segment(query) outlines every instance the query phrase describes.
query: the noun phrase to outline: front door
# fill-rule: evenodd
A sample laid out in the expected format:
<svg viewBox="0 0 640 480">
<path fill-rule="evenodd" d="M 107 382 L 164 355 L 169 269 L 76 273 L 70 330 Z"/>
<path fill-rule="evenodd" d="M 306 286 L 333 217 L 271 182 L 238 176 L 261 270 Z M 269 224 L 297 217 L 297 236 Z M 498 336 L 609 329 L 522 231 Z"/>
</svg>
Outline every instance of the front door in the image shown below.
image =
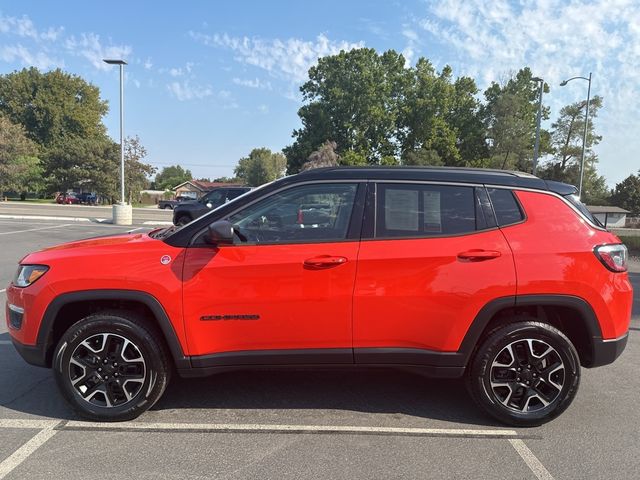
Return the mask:
<svg viewBox="0 0 640 480">
<path fill-rule="evenodd" d="M 197 240 L 195 245 L 187 249 L 184 270 L 184 315 L 189 354 L 195 356 L 209 356 L 207 361 L 194 363 L 201 366 L 229 363 L 352 363 L 352 301 L 359 241 L 360 212 L 352 216 L 359 188 L 364 189 L 366 184 L 350 183 L 312 183 L 285 188 L 244 207 L 227 218 L 236 226 L 237 238 L 233 245 L 214 247 Z"/>
<path fill-rule="evenodd" d="M 354 349 L 356 363 L 394 363 L 429 364 L 435 352 L 457 351 L 472 321 L 483 306 L 491 300 L 499 297 L 516 295 L 516 281 L 514 264 L 510 247 L 495 222 L 484 187 L 407 183 L 379 183 L 367 213 L 373 220 L 369 240 L 362 240 L 354 298 Z"/>
</svg>

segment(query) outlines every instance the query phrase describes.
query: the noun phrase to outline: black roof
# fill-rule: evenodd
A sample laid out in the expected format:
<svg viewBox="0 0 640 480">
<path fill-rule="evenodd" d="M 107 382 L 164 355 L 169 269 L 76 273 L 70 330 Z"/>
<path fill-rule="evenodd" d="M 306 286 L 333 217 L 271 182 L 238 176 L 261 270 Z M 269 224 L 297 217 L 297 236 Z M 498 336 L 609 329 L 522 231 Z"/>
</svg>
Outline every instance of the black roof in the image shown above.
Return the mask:
<svg viewBox="0 0 640 480">
<path fill-rule="evenodd" d="M 419 167 L 409 166 L 395 167 L 369 166 L 367 167 L 328 167 L 309 170 L 292 177 L 286 177 L 293 181 L 316 179 L 361 179 L 384 180 L 411 180 L 487 184 L 554 191 L 563 195 L 575 193 L 576 187 L 558 182 L 546 181 L 528 173 L 504 170 L 452 167 Z"/>
</svg>

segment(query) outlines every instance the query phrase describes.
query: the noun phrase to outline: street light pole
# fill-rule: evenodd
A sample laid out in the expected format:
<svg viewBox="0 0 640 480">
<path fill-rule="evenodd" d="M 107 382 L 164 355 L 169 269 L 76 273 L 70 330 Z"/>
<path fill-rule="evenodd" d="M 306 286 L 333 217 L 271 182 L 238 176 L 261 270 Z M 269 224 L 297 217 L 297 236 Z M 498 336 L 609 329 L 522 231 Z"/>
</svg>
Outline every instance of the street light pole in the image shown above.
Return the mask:
<svg viewBox="0 0 640 480">
<path fill-rule="evenodd" d="M 103 59 L 104 62 L 111 65 L 118 65 L 120 70 L 120 157 L 120 172 L 121 176 L 120 193 L 120 203 L 119 208 L 114 204 L 114 223 L 129 225 L 132 223 L 132 213 L 131 206 L 126 204 L 125 197 L 125 171 L 124 148 L 124 67 L 127 63 L 123 60 L 113 59 Z"/>
<path fill-rule="evenodd" d="M 560 86 L 565 86 L 569 82 L 575 79 L 582 79 L 588 81 L 588 91 L 586 103 L 585 120 L 583 136 L 582 152 L 581 157 L 581 164 L 579 186 L 579 190 L 578 194 L 580 198 L 582 193 L 584 172 L 586 143 L 588 127 L 590 95 L 592 76 L 591 71 L 588 78 L 580 76 L 573 77 L 560 83 Z"/>
<path fill-rule="evenodd" d="M 544 81 L 541 77 L 534 77 L 530 80 L 534 81 L 539 82 L 539 93 L 538 108 L 536 126 L 536 134 L 534 148 L 532 172 L 534 176 L 536 173 L 539 153 L 540 133 L 541 120 L 542 108 L 542 101 Z"/>
</svg>

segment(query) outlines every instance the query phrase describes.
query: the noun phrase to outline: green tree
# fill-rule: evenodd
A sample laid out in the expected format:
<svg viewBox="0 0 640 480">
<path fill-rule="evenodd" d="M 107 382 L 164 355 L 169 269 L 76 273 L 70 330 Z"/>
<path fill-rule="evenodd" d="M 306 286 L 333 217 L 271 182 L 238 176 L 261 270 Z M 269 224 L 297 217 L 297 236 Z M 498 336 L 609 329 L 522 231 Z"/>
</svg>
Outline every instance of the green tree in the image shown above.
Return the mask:
<svg viewBox="0 0 640 480">
<path fill-rule="evenodd" d="M 173 166 L 164 167 L 155 177 L 154 184 L 154 188 L 161 190 L 169 190 L 186 181 L 192 180 L 193 176 L 189 169 L 185 169 L 179 165 L 175 165 Z"/>
<path fill-rule="evenodd" d="M 327 141 L 318 149 L 310 154 L 307 160 L 302 166 L 300 170 L 303 171 L 317 168 L 338 166 L 340 158 L 336 151 L 337 146 L 335 142 Z"/>
<path fill-rule="evenodd" d="M 362 48 L 322 58 L 309 71 L 309 79 L 301 88 L 305 103 L 298 112 L 303 128 L 293 131 L 294 143 L 283 150 L 288 160 L 288 173 L 298 172 L 312 152 L 316 151 L 328 140 L 336 141 L 340 164 L 353 165 L 371 164 L 376 165 L 418 164 L 469 165 L 487 157 L 487 150 L 475 81 L 467 76 L 453 80 L 452 69 L 446 65 L 439 73 L 428 60 L 420 58 L 414 67 L 405 67 L 404 57 L 392 50 L 379 54 L 375 50 Z"/>
<path fill-rule="evenodd" d="M 234 170 L 235 175 L 248 185 L 254 187 L 274 180 L 280 178 L 284 175 L 287 163 L 286 158 L 282 153 L 275 153 L 266 148 L 256 148 L 251 151 L 248 157 L 241 158 Z"/>
<path fill-rule="evenodd" d="M 0 198 L 5 191 L 12 190 L 16 191 L 37 190 L 35 180 L 41 172 L 40 160 L 37 158 L 38 148 L 36 144 L 28 139 L 22 126 L 13 123 L 5 116 L 0 114 Z"/>
<path fill-rule="evenodd" d="M 150 183 L 149 177 L 156 173 L 156 168 L 141 161 L 147 156 L 147 152 L 137 135 L 133 137 L 127 137 L 125 141 L 125 186 L 126 190 L 125 194 L 130 201 L 134 198 L 139 201 L 140 191 L 148 187 Z"/>
<path fill-rule="evenodd" d="M 288 160 L 288 171 L 295 174 L 307 160 L 309 155 L 329 139 L 336 142 L 339 154 L 351 150 L 364 154 L 370 164 L 379 163 L 382 157 L 397 154 L 397 147 L 394 137 L 399 106 L 407 73 L 402 55 L 390 50 L 380 55 L 373 49 L 362 48 L 320 58 L 317 65 L 310 68 L 308 81 L 302 85 L 301 90 L 305 103 L 298 112 L 303 125 L 301 129 L 294 131 L 294 144 L 284 150 Z"/>
<path fill-rule="evenodd" d="M 28 137 L 40 145 L 46 147 L 61 143 L 71 136 L 87 138 L 104 135 L 105 129 L 101 119 L 108 111 L 107 102 L 100 99 L 99 89 L 78 76 L 69 74 L 59 69 L 43 73 L 33 67 L 0 76 L 0 112 L 4 113 L 13 123 L 22 124 Z"/>
<path fill-rule="evenodd" d="M 486 134 L 489 145 L 489 166 L 495 168 L 526 171 L 531 171 L 535 136 L 539 89 L 538 84 L 532 81 L 532 74 L 529 68 L 525 67 L 518 72 L 502 85 L 494 81 L 485 92 L 485 103 L 482 108 L 481 114 L 485 122 Z M 548 132 L 541 128 L 540 156 L 550 152 Z M 543 107 L 542 117 L 543 121 L 549 117 L 549 107 Z M 548 92 L 548 87 L 545 83 L 544 90 Z"/>
<path fill-rule="evenodd" d="M 235 184 L 242 183 L 242 179 L 240 179 L 237 177 L 231 177 L 224 176 L 220 177 L 214 178 L 213 182 L 228 183 Z"/>
<path fill-rule="evenodd" d="M 640 170 L 637 175 L 631 174 L 624 180 L 616 185 L 610 200 L 612 204 L 628 210 L 635 214 L 640 214 Z"/>
<path fill-rule="evenodd" d="M 581 101 L 566 106 L 561 109 L 557 120 L 552 124 L 551 141 L 554 156 L 544 164 L 538 174 L 542 177 L 579 186 L 586 101 Z M 595 120 L 602 105 L 602 97 L 596 96 L 589 102 L 589 120 L 586 140 L 582 200 L 587 203 L 603 203 L 609 195 L 604 178 L 597 173 L 598 158 L 593 149 L 603 138 L 595 133 Z"/>
</svg>

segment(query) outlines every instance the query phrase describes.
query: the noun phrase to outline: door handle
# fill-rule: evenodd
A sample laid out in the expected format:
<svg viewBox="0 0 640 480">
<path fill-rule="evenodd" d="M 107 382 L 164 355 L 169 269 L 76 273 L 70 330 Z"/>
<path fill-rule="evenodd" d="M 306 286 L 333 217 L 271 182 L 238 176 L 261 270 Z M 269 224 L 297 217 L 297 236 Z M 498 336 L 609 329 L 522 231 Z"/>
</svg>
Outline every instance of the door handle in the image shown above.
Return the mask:
<svg viewBox="0 0 640 480">
<path fill-rule="evenodd" d="M 465 251 L 458 254 L 457 257 L 462 260 L 466 260 L 472 262 L 476 262 L 488 260 L 497 258 L 501 256 L 501 252 L 497 251 L 477 249 L 473 249 L 471 250 Z"/>
<path fill-rule="evenodd" d="M 341 265 L 347 262 L 347 257 L 335 256 L 323 255 L 307 259 L 304 262 L 304 266 L 316 269 L 322 269 L 329 268 Z"/>
</svg>

